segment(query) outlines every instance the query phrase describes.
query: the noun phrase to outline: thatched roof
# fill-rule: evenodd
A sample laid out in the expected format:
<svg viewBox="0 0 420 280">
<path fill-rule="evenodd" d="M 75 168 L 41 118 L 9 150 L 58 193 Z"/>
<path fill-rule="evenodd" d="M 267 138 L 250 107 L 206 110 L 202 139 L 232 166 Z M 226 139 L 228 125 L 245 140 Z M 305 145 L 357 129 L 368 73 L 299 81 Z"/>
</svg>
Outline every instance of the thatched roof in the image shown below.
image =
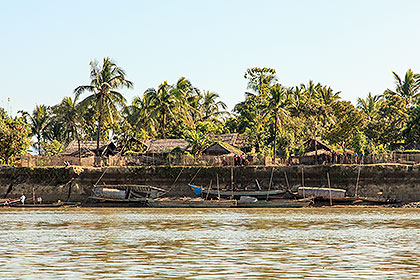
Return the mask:
<svg viewBox="0 0 420 280">
<path fill-rule="evenodd" d="M 213 155 L 231 154 L 242 155 L 243 153 L 241 150 L 227 143 L 223 142 L 215 142 L 209 146 L 204 150 L 204 154 Z"/>
<path fill-rule="evenodd" d="M 217 142 L 223 142 L 235 147 L 242 148 L 248 146 L 248 137 L 244 135 L 240 135 L 237 133 L 233 133 L 229 134 L 215 134 L 209 135 L 209 139 L 212 141 Z"/>
<path fill-rule="evenodd" d="M 171 152 L 173 149 L 178 148 L 182 151 L 186 151 L 190 144 L 185 140 L 183 139 L 156 139 L 154 140 L 149 140 L 148 142 L 148 146 L 145 152 L 148 153 L 158 153 Z"/>
<path fill-rule="evenodd" d="M 82 141 L 80 142 L 81 152 L 81 157 L 85 157 L 94 156 L 96 151 L 97 146 L 97 142 L 95 141 Z M 66 149 L 61 153 L 58 155 L 65 156 L 78 156 L 79 151 L 78 148 L 78 143 L 76 140 L 72 140 L 74 141 L 70 142 Z M 112 146 L 110 150 L 114 150 L 115 149 L 115 145 L 110 141 L 100 141 L 99 144 L 100 147 L 99 150 L 101 152 L 108 150 L 108 147 Z"/>
<path fill-rule="evenodd" d="M 333 149 L 319 139 L 317 139 L 313 138 L 315 139 L 310 139 L 304 143 L 305 151 L 305 153 L 315 151 L 315 142 L 316 144 L 317 150 L 323 150 L 331 152 L 332 150 Z"/>
</svg>

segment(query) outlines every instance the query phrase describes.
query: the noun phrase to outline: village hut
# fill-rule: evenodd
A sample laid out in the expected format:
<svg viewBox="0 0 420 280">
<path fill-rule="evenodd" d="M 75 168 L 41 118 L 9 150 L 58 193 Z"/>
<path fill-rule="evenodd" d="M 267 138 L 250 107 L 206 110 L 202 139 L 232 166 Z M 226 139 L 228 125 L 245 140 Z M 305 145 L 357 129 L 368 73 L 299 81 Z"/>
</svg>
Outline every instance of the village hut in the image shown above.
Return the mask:
<svg viewBox="0 0 420 280">
<path fill-rule="evenodd" d="M 332 148 L 325 143 L 320 140 L 321 139 L 312 138 L 305 142 L 303 146 L 304 146 L 304 155 L 299 158 L 299 162 L 302 164 L 311 164 L 328 163 L 332 161 Z"/>
<path fill-rule="evenodd" d="M 235 155 L 239 156 L 243 154 L 244 154 L 241 150 L 227 143 L 223 142 L 215 142 L 206 148 L 203 152 L 203 154 L 212 156 L 231 155 Z"/>
<path fill-rule="evenodd" d="M 215 142 L 221 142 L 226 143 L 234 147 L 236 147 L 240 149 L 246 149 L 249 145 L 248 137 L 245 135 L 240 135 L 237 133 L 232 133 L 228 134 L 212 134 L 208 137 L 210 141 Z"/>
<path fill-rule="evenodd" d="M 80 141 L 80 157 L 88 157 L 98 155 L 104 156 L 115 155 L 117 152 L 117 148 L 115 144 L 111 141 L 99 141 L 99 150 L 97 150 L 97 141 Z M 61 156 L 74 157 L 79 157 L 79 148 L 78 141 L 74 140 L 75 141 L 70 142 L 66 149 L 61 153 L 57 155 Z"/>
<path fill-rule="evenodd" d="M 227 143 L 223 142 L 214 142 L 204 149 L 203 156 L 207 161 L 212 163 L 216 165 L 234 165 L 235 163 L 234 159 L 236 155 L 238 158 L 245 154 L 241 150 Z"/>
<path fill-rule="evenodd" d="M 183 139 L 155 139 L 153 140 L 149 140 L 147 145 L 148 145 L 146 150 L 145 153 L 148 154 L 154 154 L 169 153 L 175 150 L 185 151 L 189 149 L 190 143 Z"/>
</svg>

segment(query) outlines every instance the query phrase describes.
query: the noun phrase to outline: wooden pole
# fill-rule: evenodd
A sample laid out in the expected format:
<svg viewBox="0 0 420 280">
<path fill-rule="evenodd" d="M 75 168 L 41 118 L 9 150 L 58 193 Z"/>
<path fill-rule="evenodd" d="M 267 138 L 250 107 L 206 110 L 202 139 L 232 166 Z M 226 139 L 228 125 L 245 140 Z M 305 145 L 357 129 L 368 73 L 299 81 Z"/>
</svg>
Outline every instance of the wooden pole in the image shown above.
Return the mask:
<svg viewBox="0 0 420 280">
<path fill-rule="evenodd" d="M 34 186 L 33 189 L 33 204 L 36 204 L 35 195 Z"/>
<path fill-rule="evenodd" d="M 234 179 L 234 174 L 233 165 L 231 168 L 231 185 L 232 191 L 233 193 Z"/>
<path fill-rule="evenodd" d="M 358 173 L 356 182 L 355 191 L 355 196 L 357 199 L 358 195 L 358 184 L 360 176 L 360 167 L 361 167 L 359 163 L 358 169 Z"/>
<path fill-rule="evenodd" d="M 218 200 L 220 200 L 220 194 L 219 185 L 219 181 L 218 172 L 217 175 L 217 186 L 218 196 Z"/>
<path fill-rule="evenodd" d="M 206 196 L 206 200 L 208 200 L 209 193 L 212 185 L 212 179 L 210 182 Z"/>
<path fill-rule="evenodd" d="M 286 173 L 284 170 L 285 179 L 286 181 L 287 189 L 290 189 L 288 178 Z"/>
<path fill-rule="evenodd" d="M 274 171 L 274 167 L 272 167 L 271 176 L 270 175 L 270 180 L 269 184 L 268 189 L 266 200 L 268 201 L 269 197 L 269 193 L 271 188 L 273 176 Z"/>
<path fill-rule="evenodd" d="M 302 164 L 302 190 L 303 198 L 305 198 L 305 194 L 304 183 L 304 169 Z"/>
<path fill-rule="evenodd" d="M 195 174 L 191 180 L 189 184 L 191 184 L 198 174 L 201 169 L 201 166 L 199 169 Z"/>
<path fill-rule="evenodd" d="M 329 172 L 327 172 L 327 177 L 329 190 L 330 202 L 330 206 L 334 205 L 333 204 L 332 199 L 332 194 L 330 181 Z"/>
</svg>

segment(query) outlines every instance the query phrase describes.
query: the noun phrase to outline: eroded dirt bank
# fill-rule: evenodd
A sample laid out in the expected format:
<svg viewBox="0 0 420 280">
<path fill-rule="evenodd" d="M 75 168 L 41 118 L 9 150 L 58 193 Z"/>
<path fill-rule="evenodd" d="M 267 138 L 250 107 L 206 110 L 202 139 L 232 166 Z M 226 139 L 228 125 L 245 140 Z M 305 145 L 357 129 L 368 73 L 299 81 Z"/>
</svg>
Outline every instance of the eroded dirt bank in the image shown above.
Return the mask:
<svg viewBox="0 0 420 280">
<path fill-rule="evenodd" d="M 291 189 L 295 189 L 302 184 L 302 166 L 280 167 L 249 167 L 119 167 L 97 168 L 64 167 L 50 168 L 0 168 L 0 198 L 15 198 L 20 196 L 24 193 L 30 202 L 32 195 L 41 196 L 44 202 L 69 201 L 86 201 L 91 194 L 93 186 L 103 174 L 103 176 L 99 183 L 108 185 L 123 184 L 145 184 L 170 189 L 170 195 L 176 196 L 181 195 L 191 196 L 192 192 L 186 186 L 194 178 L 192 184 L 208 186 L 210 182 L 216 187 L 217 176 L 221 188 L 232 184 L 232 170 L 233 172 L 233 184 L 238 188 L 246 187 L 250 189 L 256 187 L 256 179 L 263 189 L 268 187 L 272 173 L 273 188 L 287 188 L 287 180 Z M 365 196 L 396 199 L 405 202 L 420 201 L 420 167 L 395 164 L 390 165 L 366 165 L 360 167 L 360 176 L 358 184 L 358 195 Z M 303 181 L 305 186 L 327 186 L 327 171 L 329 175 L 332 187 L 346 189 L 349 196 L 354 195 L 358 171 L 358 165 L 335 165 L 331 166 L 303 166 Z"/>
</svg>

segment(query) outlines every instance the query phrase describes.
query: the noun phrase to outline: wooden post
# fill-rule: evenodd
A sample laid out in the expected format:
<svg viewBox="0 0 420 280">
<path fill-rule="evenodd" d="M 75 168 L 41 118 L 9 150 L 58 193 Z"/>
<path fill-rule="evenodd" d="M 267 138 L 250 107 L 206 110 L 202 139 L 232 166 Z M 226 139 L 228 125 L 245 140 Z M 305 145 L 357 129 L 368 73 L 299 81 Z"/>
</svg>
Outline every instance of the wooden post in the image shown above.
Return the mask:
<svg viewBox="0 0 420 280">
<path fill-rule="evenodd" d="M 330 181 L 329 172 L 327 172 L 327 177 L 329 190 L 330 202 L 330 206 L 334 205 L 333 204 L 332 199 L 332 194 Z"/>
<path fill-rule="evenodd" d="M 305 198 L 305 194 L 304 183 L 304 169 L 302 164 L 302 190 L 303 198 Z"/>
<path fill-rule="evenodd" d="M 33 204 L 36 204 L 35 195 L 34 186 L 33 189 Z"/>
<path fill-rule="evenodd" d="M 217 175 L 217 186 L 218 196 L 218 200 L 220 200 L 220 194 L 219 185 L 219 181 L 218 172 Z"/>
<path fill-rule="evenodd" d="M 234 179 L 234 174 L 233 165 L 231 168 L 231 185 L 232 191 L 233 193 Z"/>
<path fill-rule="evenodd" d="M 357 199 L 358 195 L 358 184 L 360 176 L 360 164 L 358 167 L 358 173 L 356 182 L 355 191 L 355 196 Z"/>
<path fill-rule="evenodd" d="M 209 193 L 211 188 L 212 183 L 212 179 L 210 182 L 206 196 L 206 200 L 208 200 Z"/>
<path fill-rule="evenodd" d="M 285 171 L 284 172 L 285 177 L 287 188 L 287 189 L 291 189 L 290 188 L 287 175 Z"/>
<path fill-rule="evenodd" d="M 273 177 L 274 167 L 272 167 L 272 171 L 271 173 L 270 180 L 269 184 L 268 189 L 266 200 L 268 201 L 269 196 L 269 192 L 271 188 L 272 182 Z"/>
</svg>

